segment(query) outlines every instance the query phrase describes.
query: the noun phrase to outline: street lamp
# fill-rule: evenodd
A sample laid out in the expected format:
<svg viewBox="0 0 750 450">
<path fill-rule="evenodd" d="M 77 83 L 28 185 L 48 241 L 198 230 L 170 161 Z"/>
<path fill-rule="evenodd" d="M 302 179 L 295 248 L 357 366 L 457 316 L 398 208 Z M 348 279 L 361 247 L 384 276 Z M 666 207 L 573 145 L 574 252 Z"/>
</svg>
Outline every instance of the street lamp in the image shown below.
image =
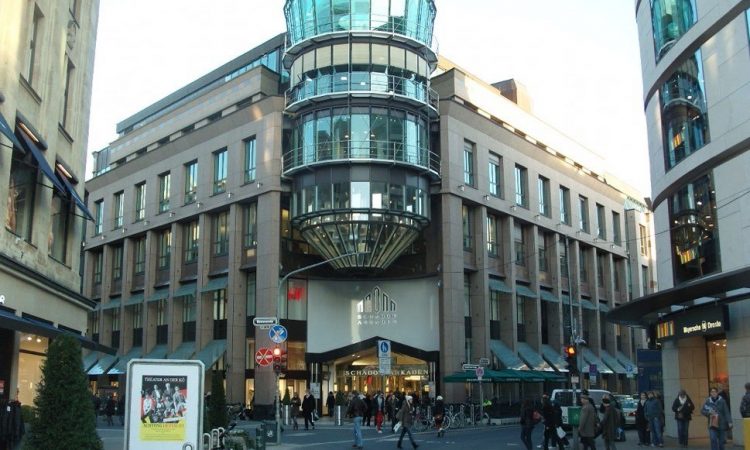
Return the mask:
<svg viewBox="0 0 750 450">
<path fill-rule="evenodd" d="M 279 312 L 280 313 L 281 290 L 288 278 L 294 275 L 308 270 L 317 267 L 327 264 L 330 262 L 352 256 L 368 254 L 371 252 L 353 252 L 351 253 L 343 254 L 309 265 L 296 269 L 288 273 L 281 278 L 278 285 L 276 312 L 276 316 L 280 322 Z M 276 436 L 276 445 L 281 444 L 281 423 L 279 383 L 279 372 L 276 373 L 275 404 Z"/>
</svg>

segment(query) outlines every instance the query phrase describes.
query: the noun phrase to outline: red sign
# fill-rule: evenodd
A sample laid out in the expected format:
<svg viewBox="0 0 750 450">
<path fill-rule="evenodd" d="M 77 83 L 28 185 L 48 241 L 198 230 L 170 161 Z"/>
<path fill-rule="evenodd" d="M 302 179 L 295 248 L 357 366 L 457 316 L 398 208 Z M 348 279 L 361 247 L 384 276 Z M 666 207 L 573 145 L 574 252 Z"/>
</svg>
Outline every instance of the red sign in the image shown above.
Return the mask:
<svg viewBox="0 0 750 450">
<path fill-rule="evenodd" d="M 255 356 L 255 360 L 258 365 L 263 366 L 270 366 L 273 362 L 273 351 L 269 348 L 261 348 L 256 351 Z"/>
</svg>

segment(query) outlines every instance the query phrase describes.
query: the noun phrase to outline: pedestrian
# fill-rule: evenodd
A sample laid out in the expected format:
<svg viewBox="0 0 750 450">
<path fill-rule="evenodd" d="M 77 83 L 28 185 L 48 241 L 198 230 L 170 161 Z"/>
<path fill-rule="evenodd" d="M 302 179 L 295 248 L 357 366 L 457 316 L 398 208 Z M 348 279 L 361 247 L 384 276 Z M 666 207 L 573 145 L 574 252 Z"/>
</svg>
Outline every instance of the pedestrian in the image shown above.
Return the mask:
<svg viewBox="0 0 750 450">
<path fill-rule="evenodd" d="M 675 419 L 677 423 L 678 444 L 684 447 L 688 447 L 688 435 L 689 425 L 692 418 L 692 414 L 695 408 L 694 404 L 683 388 L 679 392 L 672 405 L 672 410 L 675 414 Z"/>
<path fill-rule="evenodd" d="M 101 404 L 101 400 L 99 396 L 95 394 L 93 394 L 93 403 L 95 414 L 95 424 L 98 425 L 98 417 L 100 414 Z"/>
<path fill-rule="evenodd" d="M 615 405 L 610 398 L 605 396 L 602 401 L 602 404 L 604 408 L 604 414 L 601 423 L 601 433 L 605 446 L 605 450 L 616 450 L 615 442 L 618 434 L 618 429 L 620 426 L 620 418 L 621 412 Z"/>
<path fill-rule="evenodd" d="M 444 435 L 443 422 L 444 421 L 445 409 L 444 401 L 442 396 L 438 395 L 436 399 L 433 412 L 433 416 L 437 430 L 438 430 L 437 437 L 440 437 Z"/>
<path fill-rule="evenodd" d="M 105 409 L 106 419 L 106 423 L 111 426 L 114 425 L 113 421 L 113 417 L 115 413 L 116 407 L 116 403 L 112 395 L 109 395 L 106 402 Z"/>
<path fill-rule="evenodd" d="M 312 415 L 315 408 L 315 397 L 311 394 L 309 389 L 306 389 L 304 398 L 302 401 L 302 410 L 305 422 L 305 430 L 308 430 L 310 425 L 314 431 L 315 427 Z"/>
<path fill-rule="evenodd" d="M 549 446 L 550 442 L 553 446 L 557 446 L 559 450 L 563 450 L 563 444 L 557 433 L 557 427 L 562 424 L 558 421 L 557 410 L 550 400 L 548 395 L 544 394 L 542 398 L 542 409 L 541 413 L 544 421 L 544 437 L 543 446 L 544 450 L 549 450 Z"/>
<path fill-rule="evenodd" d="M 290 412 L 293 423 L 293 430 L 297 430 L 299 426 L 297 418 L 300 412 L 301 402 L 297 392 L 294 392 L 293 396 L 291 400 L 291 410 Z"/>
<path fill-rule="evenodd" d="M 362 449 L 363 447 L 363 438 L 362 431 L 363 417 L 366 413 L 367 406 L 364 400 L 364 396 L 360 395 L 355 389 L 352 393 L 352 399 L 349 404 L 347 415 L 353 417 L 353 425 L 354 443 L 353 448 Z"/>
<path fill-rule="evenodd" d="M 384 397 L 382 391 L 378 391 L 375 397 L 373 402 L 375 409 L 375 421 L 377 432 L 382 434 L 382 425 L 383 425 L 386 402 Z"/>
<path fill-rule="evenodd" d="M 117 405 L 116 407 L 118 416 L 119 416 L 120 425 L 124 426 L 125 406 L 125 397 L 124 395 L 120 395 L 117 401 Z"/>
<path fill-rule="evenodd" d="M 662 428 L 661 418 L 663 414 L 663 411 L 661 403 L 656 397 L 654 391 L 649 391 L 647 394 L 647 399 L 644 405 L 644 413 L 646 420 L 647 420 L 651 435 L 651 444 L 654 446 L 663 447 Z"/>
<path fill-rule="evenodd" d="M 413 424 L 413 415 L 412 417 L 413 407 L 412 403 L 413 399 L 411 395 L 406 395 L 401 406 L 396 414 L 396 420 L 401 424 L 400 429 L 400 436 L 397 444 L 397 448 L 402 449 L 402 442 L 404 435 L 408 433 L 410 441 L 414 449 L 418 448 L 418 444 L 415 442 L 411 432 L 411 428 Z"/>
<path fill-rule="evenodd" d="M 741 417 L 746 418 L 750 418 L 750 382 L 745 383 L 745 389 L 746 391 L 742 398 L 740 406 L 740 411 Z"/>
<path fill-rule="evenodd" d="M 365 409 L 363 420 L 363 425 L 369 427 L 371 426 L 371 419 L 373 411 L 373 404 L 372 399 L 369 393 L 364 397 Z"/>
<path fill-rule="evenodd" d="M 335 398 L 333 392 L 331 391 L 330 390 L 326 401 L 326 405 L 329 417 L 333 417 L 334 413 L 335 402 Z"/>
<path fill-rule="evenodd" d="M 700 413 L 708 418 L 708 428 L 711 446 L 711 450 L 724 450 L 727 430 L 731 429 L 733 425 L 728 403 L 719 394 L 718 388 L 712 387 L 709 396 L 704 403 Z"/>
<path fill-rule="evenodd" d="M 581 395 L 581 400 L 582 406 L 579 419 L 579 431 L 580 441 L 584 450 L 596 450 L 595 440 L 598 424 L 598 417 L 597 412 L 592 403 L 588 395 Z"/>
<path fill-rule="evenodd" d="M 647 398 L 646 392 L 641 392 L 640 395 L 635 414 L 635 424 L 638 434 L 639 439 L 638 446 L 650 446 L 650 439 L 648 427 L 648 422 L 645 416 L 644 409 Z"/>
<path fill-rule="evenodd" d="M 535 419 L 535 412 L 537 416 L 539 413 L 535 411 L 531 400 L 527 399 L 523 401 L 520 412 L 521 436 L 521 440 L 527 450 L 532 450 L 533 446 L 531 437 L 534 426 L 539 421 Z"/>
</svg>

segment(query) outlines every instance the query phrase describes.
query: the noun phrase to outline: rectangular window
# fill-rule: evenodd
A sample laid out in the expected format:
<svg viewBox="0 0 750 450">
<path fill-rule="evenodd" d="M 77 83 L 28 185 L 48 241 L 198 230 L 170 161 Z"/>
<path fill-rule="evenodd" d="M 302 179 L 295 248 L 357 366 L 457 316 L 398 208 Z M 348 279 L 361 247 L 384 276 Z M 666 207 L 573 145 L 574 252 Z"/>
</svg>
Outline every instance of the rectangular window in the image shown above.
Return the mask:
<svg viewBox="0 0 750 450">
<path fill-rule="evenodd" d="M 185 180 L 184 199 L 184 203 L 187 204 L 195 202 L 197 198 L 198 170 L 198 161 L 193 161 L 185 165 Z"/>
<path fill-rule="evenodd" d="M 103 200 L 99 200 L 94 203 L 95 216 L 94 231 L 94 235 L 100 235 L 103 231 L 103 218 L 104 214 L 103 204 Z"/>
<path fill-rule="evenodd" d="M 256 149 L 256 140 L 254 137 L 244 141 L 245 153 L 245 183 L 251 182 L 256 179 L 256 162 L 257 158 Z"/>
<path fill-rule="evenodd" d="M 488 168 L 489 190 L 490 194 L 496 197 L 502 198 L 503 195 L 502 190 L 502 158 L 496 154 L 490 153 L 489 156 Z"/>
<path fill-rule="evenodd" d="M 27 242 L 31 242 L 37 186 L 37 166 L 30 154 L 25 154 L 19 149 L 14 148 L 11 165 L 7 197 L 8 197 L 7 207 L 6 224 L 7 229 Z"/>
<path fill-rule="evenodd" d="M 112 330 L 113 332 L 120 331 L 120 312 L 119 308 L 115 308 L 111 310 L 112 312 Z M 112 299 L 110 301 L 114 300 L 116 299 Z"/>
<path fill-rule="evenodd" d="M 213 252 L 214 256 L 224 255 L 228 254 L 229 239 L 228 228 L 228 219 L 229 213 L 226 211 L 219 213 L 213 217 L 213 231 L 214 235 L 213 244 Z"/>
<path fill-rule="evenodd" d="M 93 272 L 92 276 L 93 280 L 93 284 L 97 285 L 102 283 L 103 259 L 103 252 L 97 252 L 93 254 L 94 263 L 93 264 Z"/>
<path fill-rule="evenodd" d="M 501 339 L 500 325 L 501 321 L 501 303 L 500 292 L 492 290 L 490 290 L 489 294 L 490 322 L 490 339 Z"/>
<path fill-rule="evenodd" d="M 613 234 L 613 240 L 614 244 L 619 246 L 622 245 L 620 215 L 619 213 L 612 211 Z"/>
<path fill-rule="evenodd" d="M 598 287 L 603 288 L 605 285 L 605 281 L 606 255 L 602 254 L 597 254 L 597 283 Z"/>
<path fill-rule="evenodd" d="M 196 311 L 196 299 L 194 295 L 184 297 L 183 308 L 183 342 L 194 342 L 196 333 L 195 331 Z"/>
<path fill-rule="evenodd" d="M 569 265 L 567 247 L 562 239 L 559 243 L 560 267 L 560 273 L 562 278 L 569 278 Z"/>
<path fill-rule="evenodd" d="M 143 182 L 135 186 L 135 200 L 136 204 L 135 219 L 136 222 L 141 221 L 145 219 L 146 197 L 146 184 L 147 183 Z"/>
<path fill-rule="evenodd" d="M 516 265 L 524 267 L 526 266 L 525 244 L 525 239 L 523 226 L 519 223 L 515 222 L 514 225 L 514 232 L 513 230 L 514 238 L 515 262 Z"/>
<path fill-rule="evenodd" d="M 581 246 L 579 253 L 579 269 L 580 283 L 584 283 L 588 282 L 588 267 L 587 254 L 588 250 L 582 247 Z"/>
<path fill-rule="evenodd" d="M 227 339 L 227 300 L 226 289 L 220 289 L 213 292 L 213 317 L 214 321 L 213 338 L 216 339 Z"/>
<path fill-rule="evenodd" d="M 65 263 L 67 254 L 68 233 L 70 221 L 70 203 L 65 199 L 63 199 L 56 190 L 53 194 L 51 206 L 51 227 L 49 239 L 49 247 L 48 252 L 51 257 L 60 262 Z"/>
<path fill-rule="evenodd" d="M 71 107 L 72 88 L 73 89 L 72 83 L 74 74 L 75 67 L 70 59 L 66 57 L 65 80 L 63 95 L 63 99 L 61 115 L 61 124 L 63 128 L 70 129 L 69 124 L 70 114 L 73 110 Z"/>
<path fill-rule="evenodd" d="M 614 260 L 613 263 L 613 287 L 616 292 L 619 292 L 621 288 L 620 273 L 620 268 L 621 264 L 616 261 L 618 260 Z"/>
<path fill-rule="evenodd" d="M 123 227 L 124 217 L 124 192 L 119 192 L 114 194 L 113 199 L 113 214 L 114 218 L 113 223 L 113 229 L 118 229 Z"/>
<path fill-rule="evenodd" d="M 256 272 L 249 272 L 246 279 L 247 281 L 246 286 L 247 284 L 246 298 L 247 316 L 252 317 L 256 315 Z"/>
<path fill-rule="evenodd" d="M 471 293 L 470 274 L 464 274 L 464 290 L 463 288 L 464 296 L 464 317 L 471 317 Z"/>
<path fill-rule="evenodd" d="M 198 221 L 194 221 L 185 225 L 184 231 L 185 235 L 184 242 L 184 263 L 188 264 L 197 262 L 198 254 L 199 232 L 199 225 Z"/>
<path fill-rule="evenodd" d="M 579 229 L 589 234 L 590 228 L 589 223 L 588 200 L 585 196 L 579 196 Z"/>
<path fill-rule="evenodd" d="M 24 75 L 29 84 L 34 84 L 33 78 L 35 74 L 34 72 L 38 57 L 37 53 L 39 41 L 38 41 L 40 33 L 41 23 L 43 16 L 38 7 L 34 4 L 34 12 L 30 28 L 26 70 Z"/>
<path fill-rule="evenodd" d="M 464 141 L 463 164 L 464 180 L 464 184 L 468 186 L 474 186 L 474 166 L 475 144 L 469 141 Z"/>
<path fill-rule="evenodd" d="M 171 256 L 172 234 L 171 229 L 165 229 L 159 234 L 158 241 L 158 269 L 161 270 L 169 269 L 170 266 Z"/>
<path fill-rule="evenodd" d="M 113 257 L 112 266 L 112 280 L 118 280 L 122 279 L 123 250 L 123 246 L 112 247 L 112 259 Z"/>
<path fill-rule="evenodd" d="M 641 267 L 641 274 L 643 285 L 643 295 L 645 295 L 651 292 L 650 287 L 650 280 L 648 268 L 648 267 L 644 265 L 642 266 Z"/>
<path fill-rule="evenodd" d="M 464 251 L 473 251 L 473 227 L 472 212 L 468 205 L 463 205 L 462 208 L 463 239 L 463 247 Z"/>
<path fill-rule="evenodd" d="M 570 190 L 564 186 L 560 186 L 559 191 L 560 213 L 560 221 L 564 224 L 571 225 L 570 202 Z"/>
<path fill-rule="evenodd" d="M 600 239 L 605 240 L 607 239 L 606 228 L 606 218 L 605 207 L 597 203 L 596 205 L 597 215 L 597 237 Z"/>
<path fill-rule="evenodd" d="M 496 258 L 499 256 L 498 243 L 497 216 L 487 214 L 487 252 L 489 257 Z"/>
<path fill-rule="evenodd" d="M 544 233 L 540 231 L 538 235 L 538 254 L 539 272 L 549 272 L 548 261 L 548 257 L 546 237 Z"/>
<path fill-rule="evenodd" d="M 214 163 L 213 192 L 215 194 L 226 192 L 227 170 L 227 149 L 223 149 L 213 153 Z"/>
<path fill-rule="evenodd" d="M 134 274 L 137 275 L 143 274 L 145 272 L 146 250 L 146 241 L 145 237 L 134 240 Z"/>
<path fill-rule="evenodd" d="M 156 320 L 157 326 L 167 325 L 167 300 L 158 300 L 157 303 Z"/>
<path fill-rule="evenodd" d="M 134 330 L 142 328 L 142 304 L 137 304 L 132 307 L 132 327 Z"/>
<path fill-rule="evenodd" d="M 639 230 L 640 252 L 641 254 L 647 256 L 648 254 L 648 235 L 647 230 L 645 226 L 639 223 Z"/>
<path fill-rule="evenodd" d="M 538 176 L 539 213 L 546 217 L 550 217 L 550 180 L 542 176 Z"/>
<path fill-rule="evenodd" d="M 159 175 L 159 212 L 161 213 L 170 210 L 170 197 L 171 175 L 169 172 Z"/>
<path fill-rule="evenodd" d="M 245 228 L 244 233 L 244 248 L 253 248 L 257 246 L 257 203 L 251 203 L 245 207 L 245 211 L 244 224 Z"/>
<path fill-rule="evenodd" d="M 515 169 L 515 201 L 516 205 L 521 206 L 528 209 L 528 176 L 527 169 L 524 167 L 516 164 Z"/>
<path fill-rule="evenodd" d="M 525 311 L 524 304 L 525 300 L 520 296 L 516 296 L 516 307 L 517 315 L 516 313 L 517 335 L 517 340 L 520 342 L 525 342 Z"/>
</svg>

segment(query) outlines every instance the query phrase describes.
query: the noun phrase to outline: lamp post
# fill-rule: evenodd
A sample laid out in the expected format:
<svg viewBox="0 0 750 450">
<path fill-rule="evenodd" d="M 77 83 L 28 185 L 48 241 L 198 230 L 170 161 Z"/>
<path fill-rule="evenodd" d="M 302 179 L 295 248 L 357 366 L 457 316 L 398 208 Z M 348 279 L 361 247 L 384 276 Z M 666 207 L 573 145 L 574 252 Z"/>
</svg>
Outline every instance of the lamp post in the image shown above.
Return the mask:
<svg viewBox="0 0 750 450">
<path fill-rule="evenodd" d="M 277 295 L 276 316 L 280 322 L 280 312 L 281 290 L 288 278 L 294 275 L 326 264 L 347 257 L 365 254 L 369 254 L 369 252 L 353 252 L 351 253 L 344 254 L 293 270 L 282 277 L 279 281 Z M 276 445 L 281 444 L 281 428 L 280 421 L 281 417 L 280 408 L 279 381 L 279 373 L 275 373 L 276 380 L 275 385 L 275 406 L 276 434 Z"/>
</svg>

